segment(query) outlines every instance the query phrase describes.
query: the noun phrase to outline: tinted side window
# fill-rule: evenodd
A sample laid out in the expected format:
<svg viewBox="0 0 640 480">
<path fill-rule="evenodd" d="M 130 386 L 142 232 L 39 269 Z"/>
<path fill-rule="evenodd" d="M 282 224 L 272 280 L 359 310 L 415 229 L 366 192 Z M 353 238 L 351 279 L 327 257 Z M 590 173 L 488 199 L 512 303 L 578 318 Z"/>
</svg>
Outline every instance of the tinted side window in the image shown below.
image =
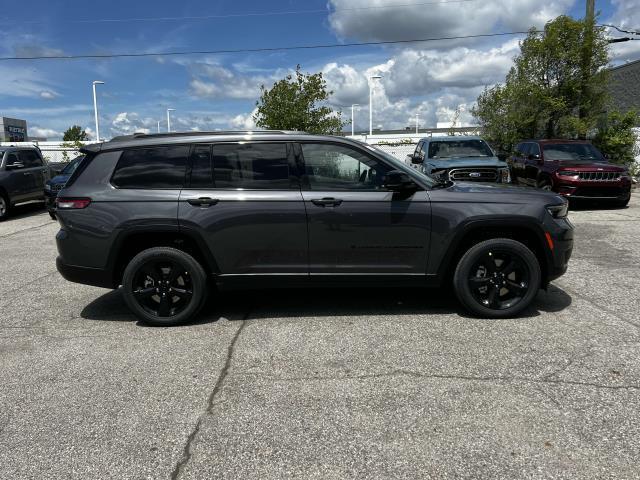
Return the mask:
<svg viewBox="0 0 640 480">
<path fill-rule="evenodd" d="M 522 142 L 515 147 L 515 154 L 516 156 L 520 156 L 522 151 L 523 146 Z"/>
<path fill-rule="evenodd" d="M 310 144 L 302 144 L 305 166 L 305 172 L 311 190 L 382 190 L 383 178 L 392 168 L 380 161 L 350 147 L 328 144 Z"/>
<path fill-rule="evenodd" d="M 21 162 L 24 164 L 25 168 L 32 168 L 39 167 L 43 165 L 41 160 L 37 153 L 31 150 L 23 150 L 18 153 Z"/>
<path fill-rule="evenodd" d="M 211 188 L 213 185 L 213 180 L 211 158 L 211 145 L 196 145 L 193 150 L 191 156 L 191 173 L 190 188 Z"/>
<path fill-rule="evenodd" d="M 182 188 L 185 176 L 186 162 L 189 150 L 189 146 L 173 146 L 169 147 L 158 147 L 124 150 L 112 178 L 112 184 L 118 188 L 157 189 L 164 189 Z"/>
<path fill-rule="evenodd" d="M 534 155 L 540 155 L 540 148 L 538 144 L 536 143 L 531 143 L 530 145 L 529 154 Z"/>
<path fill-rule="evenodd" d="M 250 143 L 246 144 L 221 144 L 213 146 L 213 156 L 214 184 L 215 188 L 269 189 L 282 190 L 291 188 L 288 153 L 288 145 L 284 143 Z"/>
</svg>

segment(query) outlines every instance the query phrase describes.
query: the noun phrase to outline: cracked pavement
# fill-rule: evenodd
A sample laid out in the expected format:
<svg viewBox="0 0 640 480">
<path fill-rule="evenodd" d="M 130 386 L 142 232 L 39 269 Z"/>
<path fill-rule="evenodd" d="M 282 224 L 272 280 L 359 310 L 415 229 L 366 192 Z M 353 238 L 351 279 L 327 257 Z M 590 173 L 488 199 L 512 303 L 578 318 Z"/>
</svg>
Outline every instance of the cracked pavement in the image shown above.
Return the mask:
<svg viewBox="0 0 640 480">
<path fill-rule="evenodd" d="M 447 292 L 415 290 L 329 290 L 232 293 L 211 302 L 195 324 L 177 328 L 146 328 L 128 313 L 119 293 L 65 282 L 54 269 L 56 225 L 44 211 L 25 207 L 0 227 L 0 478 L 181 478 L 640 478 L 640 302 L 637 283 L 640 272 L 640 196 L 635 193 L 629 208 L 622 210 L 590 208 L 572 211 L 569 218 L 576 226 L 576 245 L 568 273 L 538 295 L 534 307 L 516 320 L 480 320 L 467 317 Z"/>
</svg>

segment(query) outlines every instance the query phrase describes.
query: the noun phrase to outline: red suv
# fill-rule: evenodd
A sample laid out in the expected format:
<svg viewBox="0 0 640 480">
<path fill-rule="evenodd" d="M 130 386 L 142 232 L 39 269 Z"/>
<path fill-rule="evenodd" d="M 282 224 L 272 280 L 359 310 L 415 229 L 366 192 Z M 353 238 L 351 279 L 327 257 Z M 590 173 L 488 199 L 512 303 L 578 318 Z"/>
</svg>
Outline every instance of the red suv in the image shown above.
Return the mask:
<svg viewBox="0 0 640 480">
<path fill-rule="evenodd" d="M 609 163 L 597 148 L 587 141 L 573 140 L 530 140 L 519 143 L 513 156 L 508 160 L 511 170 L 511 175 L 516 183 L 553 191 L 572 199 L 608 200 L 620 206 L 626 206 L 630 200 L 631 178 L 628 171 L 625 167 Z"/>
</svg>

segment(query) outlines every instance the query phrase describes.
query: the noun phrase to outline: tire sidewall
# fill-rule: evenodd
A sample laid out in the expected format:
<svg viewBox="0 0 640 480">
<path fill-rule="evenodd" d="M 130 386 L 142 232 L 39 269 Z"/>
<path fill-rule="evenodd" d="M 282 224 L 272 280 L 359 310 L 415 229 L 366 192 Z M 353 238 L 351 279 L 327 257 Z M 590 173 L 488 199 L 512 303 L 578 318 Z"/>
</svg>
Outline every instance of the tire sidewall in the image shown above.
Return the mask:
<svg viewBox="0 0 640 480">
<path fill-rule="evenodd" d="M 132 312 L 143 322 L 152 326 L 174 326 L 188 322 L 199 312 L 207 299 L 208 289 L 206 275 L 201 265 L 191 256 L 185 252 L 168 247 L 156 247 L 144 251 L 135 256 L 125 268 L 122 285 L 125 301 Z M 133 281 L 140 267 L 151 260 L 170 259 L 184 266 L 189 273 L 191 279 L 193 295 L 190 304 L 180 313 L 171 317 L 158 317 L 146 311 L 136 300 L 133 293 Z"/>
<path fill-rule="evenodd" d="M 454 276 L 454 288 L 456 295 L 465 308 L 478 316 L 486 318 L 507 318 L 515 316 L 530 305 L 537 294 L 541 284 L 541 272 L 539 262 L 533 253 L 522 243 L 509 239 L 492 239 L 476 244 L 465 253 L 458 263 Z M 471 269 L 477 260 L 489 250 L 500 250 L 515 254 L 522 258 L 529 270 L 529 289 L 523 298 L 515 306 L 502 310 L 494 310 L 481 305 L 472 294 L 468 281 Z"/>
<path fill-rule="evenodd" d="M 0 221 L 6 220 L 8 217 L 10 213 L 11 207 L 8 197 L 2 193 L 0 193 L 0 197 L 1 201 L 4 201 L 5 209 L 4 214 L 0 214 Z"/>
</svg>

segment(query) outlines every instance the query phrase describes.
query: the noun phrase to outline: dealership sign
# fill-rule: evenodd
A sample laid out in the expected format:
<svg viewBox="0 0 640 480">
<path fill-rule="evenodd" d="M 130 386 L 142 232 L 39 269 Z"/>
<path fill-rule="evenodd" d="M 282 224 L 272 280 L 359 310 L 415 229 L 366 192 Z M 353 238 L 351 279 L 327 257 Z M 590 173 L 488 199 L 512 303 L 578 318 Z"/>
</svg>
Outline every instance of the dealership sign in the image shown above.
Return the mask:
<svg viewBox="0 0 640 480">
<path fill-rule="evenodd" d="M 11 133 L 23 135 L 26 133 L 26 129 L 22 127 L 19 127 L 7 125 L 6 127 L 5 125 L 5 130 L 9 133 Z"/>
</svg>

